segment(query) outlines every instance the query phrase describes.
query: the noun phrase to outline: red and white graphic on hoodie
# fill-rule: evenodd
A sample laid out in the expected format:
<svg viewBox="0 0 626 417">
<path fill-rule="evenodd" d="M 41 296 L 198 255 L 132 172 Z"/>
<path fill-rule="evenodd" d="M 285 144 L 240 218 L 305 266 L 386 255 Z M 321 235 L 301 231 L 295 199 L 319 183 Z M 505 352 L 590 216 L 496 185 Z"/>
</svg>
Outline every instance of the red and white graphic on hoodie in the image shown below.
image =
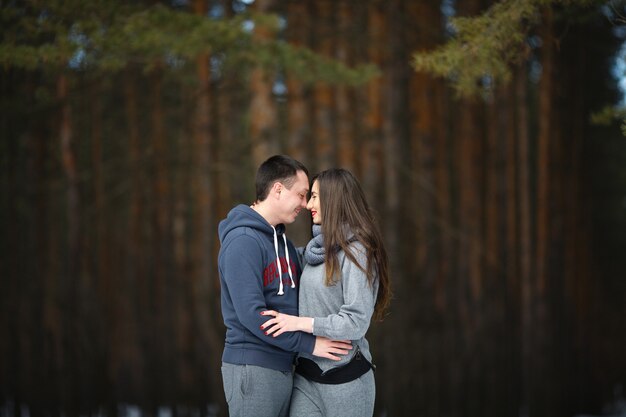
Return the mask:
<svg viewBox="0 0 626 417">
<path fill-rule="evenodd" d="M 264 269 L 263 276 L 263 284 L 265 288 L 277 278 L 279 273 L 277 263 L 275 259 Z M 288 273 L 287 261 L 285 257 L 280 257 L 279 261 L 281 264 L 281 271 L 283 276 L 282 280 L 284 285 L 291 286 L 291 279 Z M 293 279 L 296 286 L 298 282 L 298 278 L 296 275 L 296 265 L 290 258 L 289 263 L 293 275 Z"/>
</svg>

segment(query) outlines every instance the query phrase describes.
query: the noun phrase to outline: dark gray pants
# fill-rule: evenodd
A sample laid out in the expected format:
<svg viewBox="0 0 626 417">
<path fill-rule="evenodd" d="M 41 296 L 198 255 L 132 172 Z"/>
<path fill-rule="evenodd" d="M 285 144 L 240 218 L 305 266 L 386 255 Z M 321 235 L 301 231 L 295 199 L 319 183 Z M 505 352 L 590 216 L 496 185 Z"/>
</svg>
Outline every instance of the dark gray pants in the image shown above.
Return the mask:
<svg viewBox="0 0 626 417">
<path fill-rule="evenodd" d="M 300 375 L 295 374 L 290 410 L 290 417 L 365 417 L 374 415 L 375 387 L 374 373 L 370 370 L 359 378 L 350 382 L 342 384 L 323 384 L 309 381 Z"/>
<path fill-rule="evenodd" d="M 222 362 L 222 372 L 223 384 L 230 417 L 287 417 L 289 409 L 293 383 L 293 372 L 283 372 L 252 365 L 236 365 Z"/>
</svg>

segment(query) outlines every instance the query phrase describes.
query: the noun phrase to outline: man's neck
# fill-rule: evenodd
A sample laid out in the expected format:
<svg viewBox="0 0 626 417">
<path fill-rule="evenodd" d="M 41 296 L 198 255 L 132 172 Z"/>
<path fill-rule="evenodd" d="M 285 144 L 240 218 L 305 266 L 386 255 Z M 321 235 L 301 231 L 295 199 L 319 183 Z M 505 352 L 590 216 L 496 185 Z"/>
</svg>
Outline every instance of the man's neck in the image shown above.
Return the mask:
<svg viewBox="0 0 626 417">
<path fill-rule="evenodd" d="M 274 227 L 278 224 L 278 221 L 271 215 L 272 211 L 271 209 L 265 201 L 261 202 L 258 202 L 252 205 L 251 208 L 261 215 L 268 223 Z"/>
</svg>

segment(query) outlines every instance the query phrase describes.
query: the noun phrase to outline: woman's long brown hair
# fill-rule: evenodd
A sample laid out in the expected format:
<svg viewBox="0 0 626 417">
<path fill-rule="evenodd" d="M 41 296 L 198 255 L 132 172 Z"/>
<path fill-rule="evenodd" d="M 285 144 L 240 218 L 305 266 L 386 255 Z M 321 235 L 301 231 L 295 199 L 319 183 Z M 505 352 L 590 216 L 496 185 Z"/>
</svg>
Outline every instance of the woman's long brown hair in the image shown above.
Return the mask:
<svg viewBox="0 0 626 417">
<path fill-rule="evenodd" d="M 358 180 L 348 171 L 344 169 L 330 169 L 321 172 L 313 178 L 313 182 L 318 181 L 320 206 L 322 218 L 321 227 L 324 239 L 326 277 L 325 282 L 328 286 L 332 285 L 340 279 L 340 268 L 338 256 L 339 249 L 343 250 L 346 256 L 365 273 L 371 286 L 377 278 L 379 286 L 374 313 L 374 319 L 382 320 L 391 298 L 387 254 L 380 230 L 374 217 Z M 350 242 L 355 240 L 359 242 L 366 248 L 367 265 L 365 269 L 356 259 L 355 255 L 350 247 Z M 346 235 L 346 227 L 354 236 L 349 241 Z"/>
</svg>

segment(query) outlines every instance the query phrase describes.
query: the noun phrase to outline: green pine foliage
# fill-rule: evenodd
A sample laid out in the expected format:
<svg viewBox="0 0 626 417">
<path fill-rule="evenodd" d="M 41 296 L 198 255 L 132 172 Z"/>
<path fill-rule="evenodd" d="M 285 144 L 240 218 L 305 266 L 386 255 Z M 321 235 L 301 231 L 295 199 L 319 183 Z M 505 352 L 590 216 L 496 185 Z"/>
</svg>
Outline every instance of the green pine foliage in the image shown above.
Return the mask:
<svg viewBox="0 0 626 417">
<path fill-rule="evenodd" d="M 626 136 L 626 107 L 622 106 L 605 106 L 604 108 L 598 111 L 593 113 L 590 118 L 591 123 L 596 124 L 594 125 L 608 126 L 612 124 L 616 121 L 621 121 L 621 130 L 623 135 Z"/>
<path fill-rule="evenodd" d="M 593 0 L 504 0 L 495 3 L 482 14 L 474 17 L 452 17 L 449 22 L 454 34 L 449 41 L 432 51 L 419 51 L 413 55 L 413 66 L 418 71 L 428 72 L 448 79 L 459 95 L 468 96 L 491 91 L 495 84 L 507 82 L 511 76 L 511 66 L 529 57 L 530 48 L 526 42 L 529 32 L 539 21 L 542 7 L 549 7 L 554 5 L 583 7 L 599 3 Z"/>
<path fill-rule="evenodd" d="M 3 29 L 0 45 L 0 65 L 4 67 L 55 72 L 69 68 L 94 72 L 114 73 L 130 65 L 143 67 L 147 72 L 156 67 L 174 70 L 182 68 L 202 54 L 216 54 L 225 59 L 224 64 L 232 71 L 244 71 L 253 66 L 261 65 L 270 69 L 291 72 L 304 81 L 321 81 L 354 85 L 362 83 L 379 73 L 374 65 L 363 65 L 352 68 L 330 58 L 321 56 L 306 48 L 298 47 L 276 39 L 259 39 L 252 35 L 251 27 L 261 27 L 275 33 L 279 29 L 278 16 L 254 13 L 242 13 L 230 18 L 214 19 L 158 4 L 152 6 L 114 1 L 47 1 L 44 6 L 34 1 L 3 7 L 0 13 L 0 25 Z"/>
<path fill-rule="evenodd" d="M 446 43 L 433 51 L 425 51 L 414 54 L 413 64 L 416 70 L 429 72 L 450 79 L 460 95 L 470 95 L 479 92 L 484 85 L 483 80 L 487 77 L 494 82 L 499 81 L 507 81 L 510 77 L 509 63 L 513 62 L 524 56 L 524 41 L 528 24 L 536 22 L 539 1 L 535 0 L 522 1 L 516 0 L 506 0 L 495 4 L 483 14 L 475 17 L 454 17 L 449 22 L 456 35 Z"/>
</svg>

